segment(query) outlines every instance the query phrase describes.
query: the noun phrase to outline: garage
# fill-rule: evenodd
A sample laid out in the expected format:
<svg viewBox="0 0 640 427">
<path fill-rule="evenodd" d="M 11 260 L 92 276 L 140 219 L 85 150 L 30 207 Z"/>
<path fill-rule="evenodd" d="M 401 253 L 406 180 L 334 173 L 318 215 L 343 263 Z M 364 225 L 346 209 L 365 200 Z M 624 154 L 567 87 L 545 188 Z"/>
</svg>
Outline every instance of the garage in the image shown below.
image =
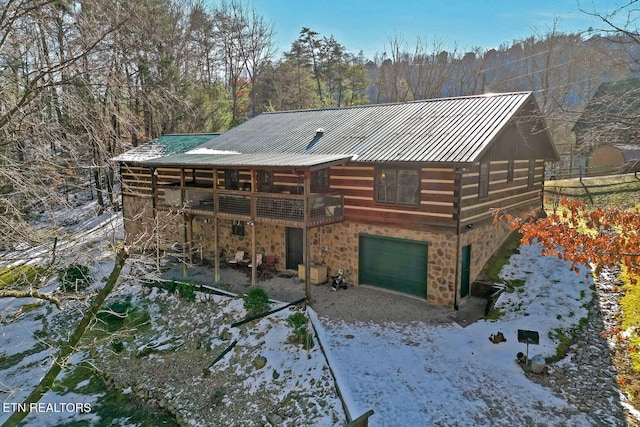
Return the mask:
<svg viewBox="0 0 640 427">
<path fill-rule="evenodd" d="M 359 235 L 359 283 L 365 285 L 372 285 L 425 298 L 427 297 L 427 272 L 428 246 L 427 242 L 368 235 Z"/>
</svg>

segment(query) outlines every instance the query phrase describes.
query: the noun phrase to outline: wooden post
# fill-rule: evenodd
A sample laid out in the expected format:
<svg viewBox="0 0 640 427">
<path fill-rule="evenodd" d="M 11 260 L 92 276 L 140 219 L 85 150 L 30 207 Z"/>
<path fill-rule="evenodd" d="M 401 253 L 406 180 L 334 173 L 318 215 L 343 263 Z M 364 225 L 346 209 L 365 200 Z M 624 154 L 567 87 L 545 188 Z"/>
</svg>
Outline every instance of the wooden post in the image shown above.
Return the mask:
<svg viewBox="0 0 640 427">
<path fill-rule="evenodd" d="M 218 246 L 219 245 L 218 230 L 218 219 L 215 215 L 213 219 L 214 225 L 214 246 L 215 250 L 214 261 L 214 274 L 215 282 L 220 282 L 221 279 L 220 274 L 220 250 Z"/>
<path fill-rule="evenodd" d="M 368 425 L 368 419 L 374 414 L 374 410 L 369 410 L 357 418 L 353 420 L 346 425 L 346 427 L 367 427 Z"/>
<path fill-rule="evenodd" d="M 255 222 L 256 210 L 256 173 L 255 169 L 251 169 L 251 174 L 250 178 L 251 182 L 250 197 L 251 218 L 249 222 L 251 229 L 251 258 L 252 262 L 251 273 L 251 286 L 255 287 L 257 283 L 257 269 L 256 236 L 256 226 Z"/>
<path fill-rule="evenodd" d="M 161 226 L 160 225 L 157 210 L 158 203 L 157 184 L 157 169 L 153 168 L 150 169 L 151 175 L 151 182 L 152 204 L 152 222 L 151 226 L 153 227 L 152 231 L 155 236 L 156 256 L 156 267 L 158 274 L 161 270 L 160 261 L 161 256 L 160 243 L 161 238 L 160 233 Z M 124 202 L 123 205 L 124 208 Z M 124 218 L 124 212 L 123 215 Z"/>
<path fill-rule="evenodd" d="M 217 188 L 217 179 L 218 173 L 217 169 L 213 169 L 213 197 L 214 203 L 213 207 L 214 211 L 213 223 L 214 225 L 214 278 L 217 283 L 221 280 L 220 273 L 220 253 L 218 231 L 218 220 L 217 213 L 218 209 Z"/>
<path fill-rule="evenodd" d="M 185 211 L 186 204 L 185 177 L 185 168 L 180 168 L 180 185 L 181 203 L 181 207 L 183 211 L 183 237 L 182 260 L 182 265 L 183 275 L 185 278 L 188 274 L 186 259 L 186 247 L 188 243 L 187 215 Z"/>
<path fill-rule="evenodd" d="M 311 299 L 310 291 L 311 287 L 310 278 L 311 273 L 310 246 L 310 241 L 309 234 L 310 230 L 308 225 L 310 218 L 310 206 L 309 202 L 310 190 L 310 172 L 308 169 L 304 174 L 304 188 L 303 209 L 304 213 L 303 218 L 304 223 L 303 234 L 303 259 L 305 267 L 305 295 L 308 301 Z"/>
<path fill-rule="evenodd" d="M 188 230 L 187 234 L 188 238 L 187 248 L 188 252 L 188 256 L 189 264 L 192 265 L 193 263 L 193 249 L 194 251 L 193 245 L 194 241 L 193 228 L 193 217 L 192 215 L 188 215 Z"/>
</svg>

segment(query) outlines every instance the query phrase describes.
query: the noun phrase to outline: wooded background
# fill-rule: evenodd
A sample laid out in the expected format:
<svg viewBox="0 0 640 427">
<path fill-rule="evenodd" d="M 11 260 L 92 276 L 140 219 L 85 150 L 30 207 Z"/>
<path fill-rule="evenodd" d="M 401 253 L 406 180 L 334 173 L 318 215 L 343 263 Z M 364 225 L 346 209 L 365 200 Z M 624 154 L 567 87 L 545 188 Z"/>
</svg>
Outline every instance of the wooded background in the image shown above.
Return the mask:
<svg viewBox="0 0 640 427">
<path fill-rule="evenodd" d="M 632 1 L 612 13 L 629 16 L 627 27 L 616 27 L 605 13 L 598 15 L 603 27 L 574 34 L 559 33 L 554 27 L 521 40 L 506 41 L 499 49 L 444 50 L 445 41 L 420 39 L 409 43 L 396 34 L 372 59 L 356 54 L 331 36 L 304 27 L 282 56 L 276 52 L 273 22 L 266 21 L 257 9 L 239 0 L 222 1 L 214 8 L 201 1 L 171 0 L 126 1 L 116 0 L 4 0 L 0 6 L 0 211 L 5 220 L 0 228 L 0 246 L 35 239 L 25 222 L 28 216 L 67 202 L 70 188 L 92 182 L 100 206 L 114 205 L 114 172 L 108 159 L 124 150 L 165 133 L 194 132 L 222 132 L 261 112 L 393 102 L 504 91 L 533 91 L 546 118 L 551 134 L 563 153 L 572 150 L 571 126 L 601 82 L 637 77 L 640 43 Z M 632 125 L 637 125 L 637 117 L 624 118 Z"/>
</svg>

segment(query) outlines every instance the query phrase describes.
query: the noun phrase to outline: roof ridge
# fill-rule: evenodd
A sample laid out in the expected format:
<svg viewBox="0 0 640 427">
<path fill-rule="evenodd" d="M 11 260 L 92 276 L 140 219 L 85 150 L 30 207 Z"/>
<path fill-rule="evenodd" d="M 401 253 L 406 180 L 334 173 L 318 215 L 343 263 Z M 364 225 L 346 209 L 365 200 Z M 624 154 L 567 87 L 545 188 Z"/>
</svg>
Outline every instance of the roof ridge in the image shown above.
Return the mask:
<svg viewBox="0 0 640 427">
<path fill-rule="evenodd" d="M 520 95 L 527 95 L 532 94 L 532 91 L 514 91 L 510 92 L 491 92 L 482 94 L 454 96 L 441 98 L 431 98 L 415 100 L 373 104 L 354 105 L 348 106 L 315 108 L 277 111 L 265 112 L 260 115 L 269 115 L 293 113 L 308 112 L 327 111 L 346 110 L 350 109 L 369 108 L 391 106 L 403 105 L 420 103 L 448 101 L 488 97 L 496 97 Z"/>
<path fill-rule="evenodd" d="M 219 135 L 222 133 L 220 132 L 195 132 L 193 133 L 187 132 L 183 133 L 172 133 L 162 134 L 157 137 L 164 136 L 189 136 L 208 135 Z M 156 139 L 158 138 L 153 138 Z"/>
</svg>

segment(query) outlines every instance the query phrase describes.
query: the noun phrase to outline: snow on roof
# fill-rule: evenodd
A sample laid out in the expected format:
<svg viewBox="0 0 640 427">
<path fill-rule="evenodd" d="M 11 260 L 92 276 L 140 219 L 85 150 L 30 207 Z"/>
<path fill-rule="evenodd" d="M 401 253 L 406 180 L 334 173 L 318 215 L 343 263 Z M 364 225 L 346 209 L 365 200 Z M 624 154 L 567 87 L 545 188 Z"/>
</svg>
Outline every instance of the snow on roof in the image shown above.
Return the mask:
<svg viewBox="0 0 640 427">
<path fill-rule="evenodd" d="M 218 133 L 205 133 L 201 134 L 170 134 L 162 135 L 157 138 L 123 153 L 111 159 L 112 161 L 125 162 L 139 162 L 178 153 L 183 153 L 210 141 L 219 135 Z"/>
<path fill-rule="evenodd" d="M 194 155 L 204 154 L 211 155 L 218 155 L 237 154 L 241 154 L 240 152 L 231 150 L 219 150 L 208 148 L 203 147 L 199 147 L 192 150 L 187 151 L 185 154 Z"/>
</svg>

